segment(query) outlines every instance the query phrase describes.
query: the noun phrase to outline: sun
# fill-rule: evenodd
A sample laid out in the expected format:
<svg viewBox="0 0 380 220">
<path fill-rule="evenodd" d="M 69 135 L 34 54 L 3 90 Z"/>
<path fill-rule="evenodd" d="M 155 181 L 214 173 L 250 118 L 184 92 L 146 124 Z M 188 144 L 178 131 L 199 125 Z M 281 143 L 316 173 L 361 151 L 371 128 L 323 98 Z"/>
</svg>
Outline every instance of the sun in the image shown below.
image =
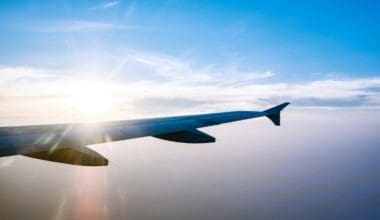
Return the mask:
<svg viewBox="0 0 380 220">
<path fill-rule="evenodd" d="M 91 81 L 80 81 L 74 83 L 70 86 L 69 97 L 71 105 L 86 119 L 94 119 L 103 115 L 111 111 L 113 106 L 115 103 L 115 97 L 112 86 L 108 85 L 104 83 Z"/>
</svg>

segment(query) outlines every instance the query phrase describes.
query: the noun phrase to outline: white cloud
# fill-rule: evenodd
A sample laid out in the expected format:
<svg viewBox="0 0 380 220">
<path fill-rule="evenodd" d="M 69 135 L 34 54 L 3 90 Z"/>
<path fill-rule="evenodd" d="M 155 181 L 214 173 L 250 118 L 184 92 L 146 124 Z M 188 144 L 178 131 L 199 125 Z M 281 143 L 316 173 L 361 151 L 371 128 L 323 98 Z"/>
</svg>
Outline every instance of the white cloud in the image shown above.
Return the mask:
<svg viewBox="0 0 380 220">
<path fill-rule="evenodd" d="M 91 7 L 90 10 L 97 10 L 108 9 L 116 7 L 120 2 L 121 1 L 111 1 L 103 3 L 102 4 Z"/>
<path fill-rule="evenodd" d="M 237 68 L 226 67 L 225 70 L 219 70 L 212 65 L 206 66 L 199 66 L 193 61 L 160 54 L 132 51 L 128 51 L 127 56 L 118 55 L 108 59 L 98 72 L 104 72 L 103 77 L 97 73 L 97 78 L 91 78 L 87 73 L 92 71 L 77 67 L 63 70 L 39 69 L 28 67 L 18 67 L 0 66 L 0 116 L 5 117 L 12 115 L 59 115 L 72 118 L 76 113 L 65 101 L 68 96 L 72 95 L 71 87 L 79 81 L 99 81 L 108 86 L 103 86 L 115 99 L 117 104 L 111 115 L 117 118 L 133 117 L 137 115 L 152 114 L 164 114 L 198 112 L 231 110 L 238 109 L 260 109 L 286 101 L 292 102 L 293 106 L 327 108 L 380 108 L 380 77 L 364 78 L 356 78 L 340 80 L 324 80 L 296 83 L 270 83 L 270 79 L 274 74 L 269 71 L 260 72 L 252 71 L 241 71 Z"/>
<path fill-rule="evenodd" d="M 128 62 L 128 69 L 135 65 L 142 65 L 150 68 L 140 70 L 143 78 L 145 72 L 164 78 L 159 83 L 150 75 L 145 79 L 145 86 L 152 89 L 152 94 L 157 94 L 156 98 L 165 98 L 170 99 L 174 97 L 202 101 L 212 101 L 216 103 L 226 104 L 230 103 L 232 108 L 238 103 L 247 103 L 259 105 L 264 104 L 270 105 L 277 101 L 294 101 L 296 105 L 303 106 L 330 106 L 335 107 L 380 106 L 380 102 L 376 102 L 378 99 L 380 91 L 374 91 L 370 88 L 380 88 L 380 78 L 364 78 L 340 80 L 322 80 L 298 83 L 268 83 L 269 79 L 275 75 L 270 71 L 259 72 L 253 71 L 240 71 L 235 67 L 226 67 L 221 70 L 217 70 L 211 65 L 203 67 L 194 67 L 190 61 L 159 54 L 140 53 L 132 52 L 128 56 L 129 61 L 135 61 L 138 63 Z"/>
</svg>

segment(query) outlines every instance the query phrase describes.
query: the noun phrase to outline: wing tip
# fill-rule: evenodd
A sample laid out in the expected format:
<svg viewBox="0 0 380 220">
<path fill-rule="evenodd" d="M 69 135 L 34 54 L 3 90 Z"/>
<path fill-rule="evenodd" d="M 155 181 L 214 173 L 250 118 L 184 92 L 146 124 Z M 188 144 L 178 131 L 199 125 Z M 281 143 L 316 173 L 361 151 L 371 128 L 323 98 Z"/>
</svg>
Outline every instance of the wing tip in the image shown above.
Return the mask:
<svg viewBox="0 0 380 220">
<path fill-rule="evenodd" d="M 281 118 L 280 114 L 282 110 L 290 104 L 290 102 L 285 102 L 283 103 L 268 109 L 264 111 L 266 117 L 267 117 L 272 121 L 275 126 L 280 126 L 281 124 Z"/>
</svg>

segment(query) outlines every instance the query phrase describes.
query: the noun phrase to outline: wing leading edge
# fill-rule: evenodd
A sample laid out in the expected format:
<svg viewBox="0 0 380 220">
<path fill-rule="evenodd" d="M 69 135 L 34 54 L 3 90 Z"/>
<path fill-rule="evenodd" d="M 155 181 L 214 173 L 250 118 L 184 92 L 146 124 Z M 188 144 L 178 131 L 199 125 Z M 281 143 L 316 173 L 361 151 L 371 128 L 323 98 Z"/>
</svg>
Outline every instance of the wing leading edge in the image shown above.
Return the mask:
<svg viewBox="0 0 380 220">
<path fill-rule="evenodd" d="M 280 112 L 290 103 L 284 103 L 264 111 L 241 111 L 217 113 L 183 116 L 133 120 L 94 123 L 45 125 L 10 127 L 4 127 L 0 128 L 0 156 L 5 156 L 21 154 L 30 157 L 57 162 L 89 166 L 103 166 L 108 164 L 108 160 L 96 152 L 86 147 L 88 145 L 129 139 L 150 136 L 165 140 L 186 143 L 208 143 L 215 142 L 215 138 L 197 129 L 201 128 L 226 123 L 265 116 L 271 120 L 276 126 L 280 126 Z"/>
</svg>

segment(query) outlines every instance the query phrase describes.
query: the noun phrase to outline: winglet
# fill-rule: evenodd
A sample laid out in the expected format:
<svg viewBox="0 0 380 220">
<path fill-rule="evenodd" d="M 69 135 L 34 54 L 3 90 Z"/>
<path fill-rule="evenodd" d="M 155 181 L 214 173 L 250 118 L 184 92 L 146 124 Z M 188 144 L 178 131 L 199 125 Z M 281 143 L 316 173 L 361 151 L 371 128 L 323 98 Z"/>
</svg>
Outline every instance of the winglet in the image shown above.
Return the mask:
<svg viewBox="0 0 380 220">
<path fill-rule="evenodd" d="M 280 113 L 286 106 L 290 104 L 289 102 L 286 102 L 271 108 L 264 111 L 266 117 L 268 117 L 276 126 L 280 126 Z"/>
</svg>

